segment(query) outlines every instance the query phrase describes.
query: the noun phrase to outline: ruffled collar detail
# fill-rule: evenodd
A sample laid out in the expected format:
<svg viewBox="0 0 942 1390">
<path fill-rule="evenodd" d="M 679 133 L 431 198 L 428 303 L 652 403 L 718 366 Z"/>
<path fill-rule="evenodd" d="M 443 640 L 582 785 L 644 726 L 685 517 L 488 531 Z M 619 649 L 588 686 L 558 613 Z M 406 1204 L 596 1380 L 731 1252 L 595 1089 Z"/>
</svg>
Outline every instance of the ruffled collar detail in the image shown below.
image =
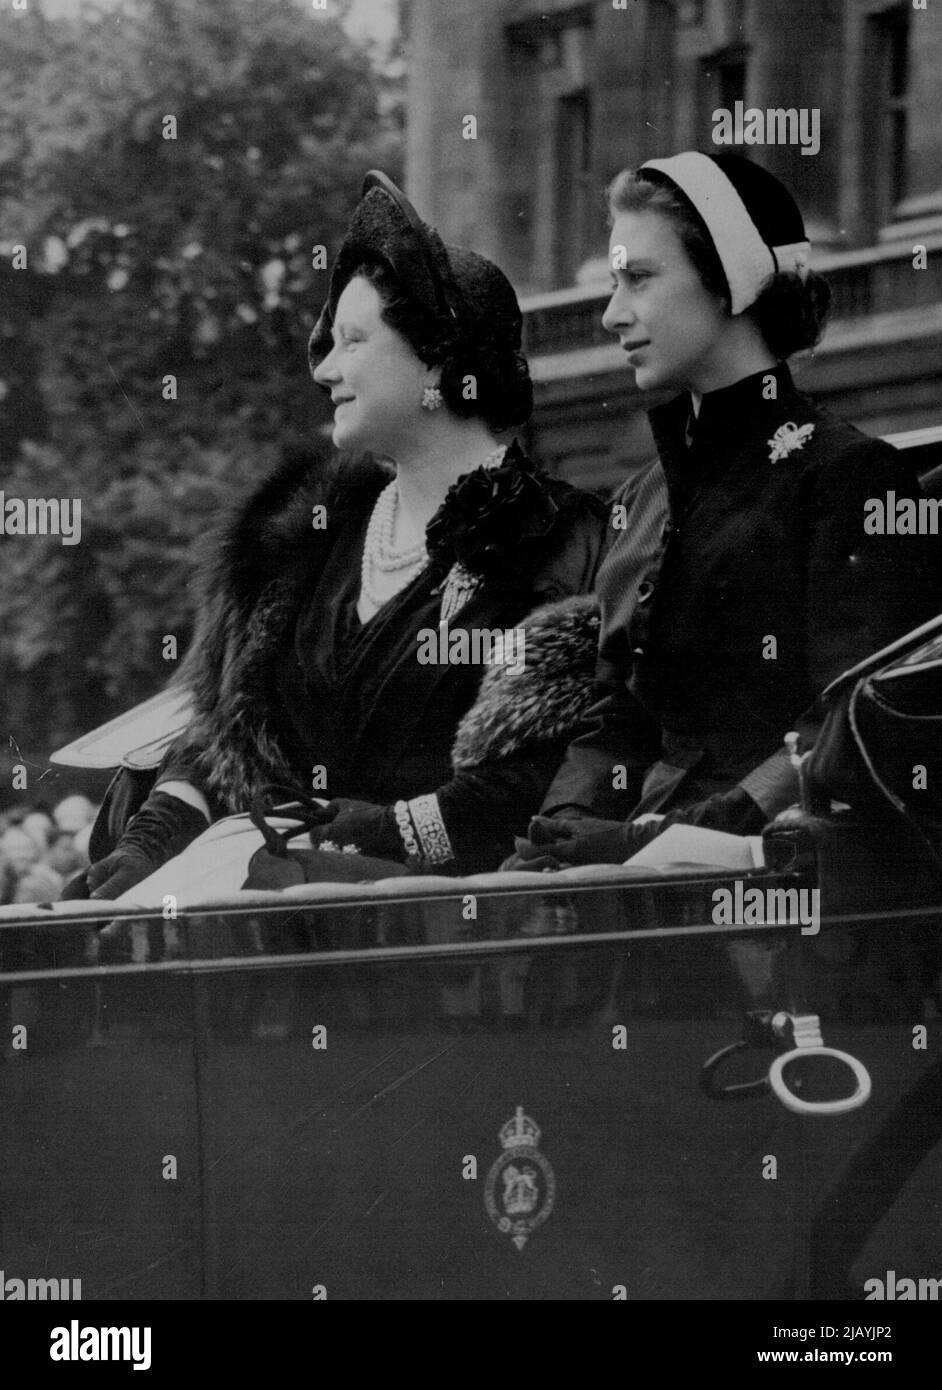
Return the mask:
<svg viewBox="0 0 942 1390">
<path fill-rule="evenodd" d="M 555 533 L 563 496 L 573 489 L 540 471 L 514 440 L 497 466 L 482 466 L 458 478 L 426 529 L 426 544 L 432 566 L 445 576 L 456 563 L 466 574 L 482 582 L 488 580 L 515 582 L 533 572 L 548 550 Z"/>
</svg>

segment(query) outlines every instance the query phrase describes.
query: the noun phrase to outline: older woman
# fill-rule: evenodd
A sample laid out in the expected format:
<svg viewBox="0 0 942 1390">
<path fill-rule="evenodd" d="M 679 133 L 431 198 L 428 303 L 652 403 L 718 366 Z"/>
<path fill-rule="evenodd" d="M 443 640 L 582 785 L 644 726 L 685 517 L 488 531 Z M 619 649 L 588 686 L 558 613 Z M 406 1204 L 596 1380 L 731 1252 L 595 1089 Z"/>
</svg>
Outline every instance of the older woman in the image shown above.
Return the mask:
<svg viewBox="0 0 942 1390">
<path fill-rule="evenodd" d="M 602 322 L 618 339 L 642 391 L 670 390 L 674 397 L 649 413 L 658 457 L 623 489 L 613 518 L 623 530 L 598 576 L 603 619 L 596 703 L 510 866 L 623 860 L 675 821 L 743 834 L 756 833 L 798 794 L 795 773 L 782 745 L 785 731 L 816 732 L 804 714 L 824 685 L 857 661 L 931 615 L 940 603 L 938 563 L 923 536 L 870 534 L 865 526 L 867 499 L 918 495 L 919 483 L 903 456 L 822 410 L 795 389 L 786 359 L 820 339 L 829 297 L 827 285 L 808 269 L 809 246 L 800 211 L 783 184 L 741 156 L 688 152 L 619 174 L 610 190 L 613 292 Z"/>
<path fill-rule="evenodd" d="M 266 783 L 312 792 L 329 803 L 315 843 L 446 872 L 498 864 L 522 807 L 540 803 L 589 687 L 578 666 L 594 621 L 590 594 L 608 523 L 598 500 L 540 472 L 502 432 L 527 420 L 532 388 L 521 348 L 521 314 L 512 288 L 497 266 L 472 252 L 445 246 L 384 175 L 372 173 L 333 268 L 328 300 L 309 345 L 313 378 L 333 399 L 333 444 L 360 460 L 320 478 L 290 467 L 265 482 L 222 531 L 206 569 L 197 633 L 177 684 L 189 693 L 189 724 L 166 751 L 155 773 L 120 775 L 92 842 L 87 884 L 93 897 L 114 898 L 178 853 L 217 818 L 244 811 Z"/>
</svg>

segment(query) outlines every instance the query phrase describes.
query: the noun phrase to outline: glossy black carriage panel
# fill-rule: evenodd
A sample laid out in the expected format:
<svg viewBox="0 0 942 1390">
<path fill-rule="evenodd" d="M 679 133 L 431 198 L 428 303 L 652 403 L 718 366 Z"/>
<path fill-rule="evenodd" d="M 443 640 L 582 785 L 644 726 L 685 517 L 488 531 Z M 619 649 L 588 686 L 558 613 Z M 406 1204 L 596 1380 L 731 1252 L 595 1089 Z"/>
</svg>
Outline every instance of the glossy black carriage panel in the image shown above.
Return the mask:
<svg viewBox="0 0 942 1390">
<path fill-rule="evenodd" d="M 105 950 L 95 927 L 0 928 L 0 1035 L 4 1040 L 0 1071 L 0 1263 L 8 1279 L 51 1278 L 81 1280 L 82 1299 L 193 1298 L 201 1294 L 202 1248 L 198 1115 L 191 983 L 187 975 L 147 971 L 148 936 L 163 943 L 165 924 L 138 922 L 128 929 L 128 944 L 141 963 L 115 971 L 93 969 Z"/>
<path fill-rule="evenodd" d="M 172 922 L 123 920 L 102 940 L 89 922 L 5 936 L 3 988 L 8 1013 L 33 1008 L 35 1052 L 4 1061 L 4 1168 L 1 1176 L 7 1272 L 49 1249 L 60 1264 L 73 1254 L 86 1297 L 533 1299 L 736 1299 L 863 1296 L 863 1281 L 891 1269 L 925 1276 L 942 1265 L 937 1204 L 941 1105 L 934 1047 L 939 966 L 939 917 L 925 910 L 893 919 L 822 921 L 815 936 L 795 925 L 718 926 L 712 907 L 719 879 L 466 893 L 348 888 L 317 905 L 286 894 L 241 911 L 195 913 Z M 776 1011 L 817 1020 L 823 1042 L 863 1064 L 873 1084 L 867 1103 L 842 1115 L 794 1114 L 766 1087 L 742 1099 L 715 1099 L 722 1087 L 762 1079 L 791 1041 L 774 1042 L 767 1023 Z M 856 1084 L 846 1064 L 815 1058 L 792 1062 L 782 1075 L 799 1101 L 846 1097 Z M 706 1089 L 703 1063 L 750 1031 L 754 1045 L 721 1057 Z M 175 1181 L 160 1174 L 166 1154 L 180 1159 Z"/>
<path fill-rule="evenodd" d="M 827 928 L 812 942 L 795 929 L 721 933 L 709 926 L 709 892 L 686 887 L 477 898 L 472 924 L 463 899 L 258 917 L 252 925 L 258 957 L 206 972 L 198 984 L 208 1030 L 205 1059 L 207 1148 L 212 1155 L 216 1288 L 223 1297 L 311 1297 L 321 1285 L 331 1298 L 611 1298 L 616 1290 L 633 1299 L 801 1297 L 819 1285 L 830 1296 L 861 1296 L 861 1259 L 912 1263 L 914 1231 L 899 1215 L 916 1190 L 911 1183 L 877 1203 L 866 1162 L 900 1102 L 924 1083 L 929 1054 L 912 1043 L 938 969 L 934 924 Z M 802 1119 L 769 1093 L 733 1103 L 709 1098 L 700 1081 L 704 1061 L 741 1035 L 747 1013 L 798 1006 L 806 998 L 819 1010 L 824 1041 L 861 1061 L 874 1081 L 868 1104 L 846 1115 Z M 790 1085 L 812 1099 L 841 1098 L 854 1088 L 847 1066 L 810 1060 L 790 1067 Z M 735 1054 L 723 1081 L 765 1076 L 774 1050 Z M 827 1218 L 834 1202 L 852 1210 L 864 1192 L 870 1217 L 837 1224 Z M 540 1130 L 533 1154 L 514 1160 L 514 1129 Z M 812 1234 L 824 1251 L 815 1263 Z"/>
</svg>

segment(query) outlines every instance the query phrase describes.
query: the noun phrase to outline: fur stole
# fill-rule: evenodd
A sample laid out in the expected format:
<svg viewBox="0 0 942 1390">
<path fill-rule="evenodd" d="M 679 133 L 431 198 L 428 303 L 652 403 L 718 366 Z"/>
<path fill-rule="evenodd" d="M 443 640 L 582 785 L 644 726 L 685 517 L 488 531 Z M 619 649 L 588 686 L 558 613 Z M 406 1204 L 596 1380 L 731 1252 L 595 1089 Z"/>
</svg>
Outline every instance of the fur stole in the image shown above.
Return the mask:
<svg viewBox="0 0 942 1390">
<path fill-rule="evenodd" d="M 271 717 L 277 703 L 275 656 L 306 585 L 314 582 L 328 555 L 330 530 L 348 512 L 359 514 L 370 508 L 390 475 L 376 464 L 340 471 L 333 467 L 316 472 L 296 464 L 280 469 L 230 513 L 211 542 L 197 576 L 197 631 L 177 679 L 192 691 L 196 715 L 176 750 L 223 813 L 245 810 L 258 788 L 268 783 L 294 784 L 298 778 L 286 759 Z M 314 507 L 327 507 L 328 531 L 314 529 Z"/>
<path fill-rule="evenodd" d="M 342 471 L 291 467 L 279 470 L 226 519 L 200 572 L 197 633 L 177 678 L 194 696 L 194 719 L 173 751 L 172 761 L 183 763 L 215 802 L 219 813 L 244 810 L 259 787 L 267 783 L 297 784 L 297 771 L 288 765 L 272 714 L 278 707 L 275 652 L 283 648 L 303 595 L 318 578 L 338 522 L 367 513 L 390 475 L 376 464 Z M 458 729 L 452 756 L 456 770 L 516 752 L 528 743 L 561 739 L 576 731 L 580 716 L 590 703 L 599 621 L 595 599 L 577 598 L 546 605 L 526 618 L 526 661 L 522 670 L 510 676 L 508 666 L 487 669 L 475 702 Z M 313 507 L 327 507 L 328 532 L 312 528 Z M 594 516 L 595 499 L 575 492 Z"/>
<path fill-rule="evenodd" d="M 452 751 L 452 766 L 458 771 L 520 751 L 528 745 L 572 738 L 591 704 L 600 622 L 598 603 L 593 596 L 575 596 L 536 608 L 525 621 L 525 664 L 515 673 L 509 665 L 494 665 L 485 673 L 474 704 L 459 723 Z"/>
</svg>

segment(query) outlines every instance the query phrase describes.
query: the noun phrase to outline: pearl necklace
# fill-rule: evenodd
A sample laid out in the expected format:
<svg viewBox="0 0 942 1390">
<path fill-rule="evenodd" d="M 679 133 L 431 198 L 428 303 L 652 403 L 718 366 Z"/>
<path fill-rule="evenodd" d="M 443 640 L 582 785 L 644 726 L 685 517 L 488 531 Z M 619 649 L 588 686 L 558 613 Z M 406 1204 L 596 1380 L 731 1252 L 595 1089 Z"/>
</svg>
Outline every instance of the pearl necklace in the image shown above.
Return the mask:
<svg viewBox="0 0 942 1390">
<path fill-rule="evenodd" d="M 400 573 L 403 587 L 413 579 L 427 563 L 428 557 L 423 537 L 416 545 L 397 550 L 392 542 L 399 508 L 399 496 L 397 480 L 393 479 L 382 491 L 374 507 L 367 529 L 361 565 L 361 598 L 374 614 L 388 600 L 389 594 L 380 594 L 374 582 L 374 575 Z"/>
<path fill-rule="evenodd" d="M 394 479 L 382 492 L 373 511 L 368 532 L 370 553 L 375 567 L 386 572 L 413 567 L 421 560 L 426 558 L 424 535 L 416 544 L 402 548 L 396 548 L 393 542 L 400 506 L 400 498 L 397 480 Z"/>
<path fill-rule="evenodd" d="M 374 575 L 400 574 L 401 579 L 396 592 L 410 583 L 429 562 L 424 537 L 414 545 L 397 549 L 393 543 L 400 502 L 397 478 L 393 479 L 379 495 L 368 523 L 362 557 L 360 607 L 371 609 L 370 617 L 389 600 L 390 594 L 380 595 L 374 582 Z M 488 469 L 500 466 L 508 446 L 499 446 L 486 457 L 481 466 Z"/>
</svg>

